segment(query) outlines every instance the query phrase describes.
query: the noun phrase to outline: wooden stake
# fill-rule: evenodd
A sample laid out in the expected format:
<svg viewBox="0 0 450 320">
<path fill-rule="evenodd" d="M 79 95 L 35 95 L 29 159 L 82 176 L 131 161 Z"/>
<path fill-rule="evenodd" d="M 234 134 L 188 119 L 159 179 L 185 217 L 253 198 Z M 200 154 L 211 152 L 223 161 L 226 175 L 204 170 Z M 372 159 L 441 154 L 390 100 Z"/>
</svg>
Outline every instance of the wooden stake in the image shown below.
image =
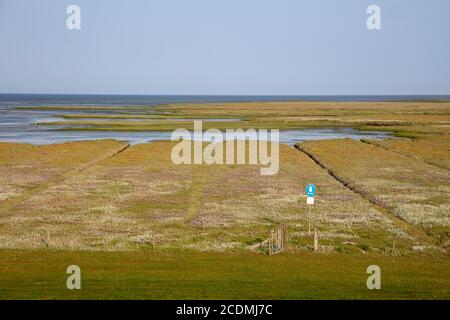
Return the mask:
<svg viewBox="0 0 450 320">
<path fill-rule="evenodd" d="M 318 251 L 319 247 L 318 240 L 318 234 L 316 229 L 314 232 L 314 251 Z"/>
<path fill-rule="evenodd" d="M 50 231 L 48 230 L 46 230 L 46 235 L 41 238 L 41 242 L 43 243 L 46 248 L 48 248 L 50 245 Z"/>
<path fill-rule="evenodd" d="M 393 237 L 392 250 L 392 254 L 395 255 L 396 255 L 395 240 L 395 236 Z"/>
<path fill-rule="evenodd" d="M 267 244 L 268 244 L 269 250 L 269 255 L 273 255 L 282 252 L 286 250 L 286 226 L 285 224 L 281 224 L 268 232 L 268 239 L 263 242 Z"/>
<path fill-rule="evenodd" d="M 269 233 L 269 255 L 273 255 L 273 231 L 272 229 Z"/>
<path fill-rule="evenodd" d="M 280 252 L 282 251 L 282 247 L 281 232 L 281 226 L 277 227 L 277 251 Z"/>
</svg>

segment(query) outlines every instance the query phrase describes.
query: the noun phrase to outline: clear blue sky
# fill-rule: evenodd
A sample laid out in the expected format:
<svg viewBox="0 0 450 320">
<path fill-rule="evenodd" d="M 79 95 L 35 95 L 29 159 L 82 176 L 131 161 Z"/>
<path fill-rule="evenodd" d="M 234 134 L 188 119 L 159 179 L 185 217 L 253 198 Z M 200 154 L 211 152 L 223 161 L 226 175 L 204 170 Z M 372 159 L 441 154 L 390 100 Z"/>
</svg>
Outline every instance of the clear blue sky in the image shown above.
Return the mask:
<svg viewBox="0 0 450 320">
<path fill-rule="evenodd" d="M 0 0 L 0 93 L 184 94 L 334 95 L 339 94 L 450 94 L 450 0 L 442 0 L 184 0 Z M 82 30 L 70 32 L 66 27 L 66 7 L 71 4 L 80 5 L 82 12 Z M 371 4 L 380 5 L 382 12 L 382 31 L 369 31 L 366 27 L 366 8 Z"/>
</svg>

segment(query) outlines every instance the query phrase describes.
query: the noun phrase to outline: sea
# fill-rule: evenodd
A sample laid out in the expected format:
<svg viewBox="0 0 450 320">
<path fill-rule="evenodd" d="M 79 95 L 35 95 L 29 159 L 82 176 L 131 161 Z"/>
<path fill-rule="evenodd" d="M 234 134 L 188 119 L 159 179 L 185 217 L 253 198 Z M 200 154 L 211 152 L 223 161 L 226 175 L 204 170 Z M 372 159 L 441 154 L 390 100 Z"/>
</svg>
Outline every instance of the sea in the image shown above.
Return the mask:
<svg viewBox="0 0 450 320">
<path fill-rule="evenodd" d="M 122 113 L 127 107 L 140 106 L 149 106 L 145 109 L 146 113 L 154 112 L 156 106 L 167 104 L 241 102 L 299 101 L 361 102 L 366 101 L 431 101 L 450 100 L 450 95 L 400 95 L 392 96 L 374 95 L 370 96 L 358 95 L 302 96 L 265 96 L 201 95 L 84 95 L 34 94 L 0 94 L 0 142 L 6 142 L 27 143 L 35 145 L 41 145 L 74 141 L 105 139 L 115 139 L 133 144 L 144 143 L 159 140 L 170 140 L 171 133 L 159 131 L 139 132 L 125 132 L 111 131 L 107 132 L 93 131 L 62 131 L 56 126 L 38 126 L 37 123 L 64 120 L 58 115 L 78 113 L 89 114 L 96 113 L 107 114 Z M 345 138 L 360 139 L 364 138 L 383 139 L 389 137 L 389 133 L 381 132 L 360 131 L 349 128 L 321 128 L 319 129 L 308 129 L 288 130 L 280 132 L 280 142 L 290 144 L 301 141 L 312 140 Z M 106 109 L 102 110 L 85 110 L 81 111 L 65 110 L 24 110 L 17 107 L 27 107 L 45 106 L 69 106 L 124 107 L 119 110 Z"/>
</svg>

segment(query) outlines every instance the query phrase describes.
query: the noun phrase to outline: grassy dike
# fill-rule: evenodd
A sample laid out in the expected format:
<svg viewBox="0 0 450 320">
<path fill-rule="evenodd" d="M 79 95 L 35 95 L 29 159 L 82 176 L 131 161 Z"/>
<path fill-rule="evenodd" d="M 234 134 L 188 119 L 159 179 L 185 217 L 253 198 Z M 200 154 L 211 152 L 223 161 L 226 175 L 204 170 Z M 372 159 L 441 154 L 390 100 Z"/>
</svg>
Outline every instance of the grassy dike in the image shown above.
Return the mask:
<svg viewBox="0 0 450 320">
<path fill-rule="evenodd" d="M 439 261 L 429 257 L 354 256 L 339 254 L 324 255 L 305 252 L 293 255 L 288 254 L 269 257 L 256 254 L 208 253 L 178 253 L 157 254 L 150 252 L 97 252 L 75 251 L 28 251 L 0 250 L 0 299 L 7 299 L 450 299 L 450 260 Z M 66 285 L 66 268 L 73 263 L 81 267 L 82 286 L 81 290 L 67 290 Z M 373 264 L 381 266 L 381 290 L 368 290 L 366 286 L 367 277 L 366 268 Z"/>
</svg>

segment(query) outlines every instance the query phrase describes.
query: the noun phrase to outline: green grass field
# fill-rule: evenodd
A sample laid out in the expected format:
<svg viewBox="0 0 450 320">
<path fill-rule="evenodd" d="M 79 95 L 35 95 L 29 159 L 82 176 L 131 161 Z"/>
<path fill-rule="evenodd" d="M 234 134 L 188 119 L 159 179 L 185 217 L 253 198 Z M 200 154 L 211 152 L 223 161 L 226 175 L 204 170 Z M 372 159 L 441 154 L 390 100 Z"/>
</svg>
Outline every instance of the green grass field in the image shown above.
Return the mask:
<svg viewBox="0 0 450 320">
<path fill-rule="evenodd" d="M 440 261 L 434 258 L 367 256 L 354 256 L 338 254 L 327 255 L 310 253 L 279 255 L 270 257 L 257 254 L 177 253 L 167 254 L 157 254 L 150 252 L 136 252 L 130 253 L 116 252 L 44 251 L 20 251 L 0 250 L 0 299 L 7 299 L 450 299 L 450 261 Z M 66 267 L 75 264 L 81 268 L 81 290 L 67 290 L 66 285 Z M 366 268 L 373 263 L 381 267 L 381 290 L 368 290 L 366 284 L 367 277 Z"/>
</svg>

